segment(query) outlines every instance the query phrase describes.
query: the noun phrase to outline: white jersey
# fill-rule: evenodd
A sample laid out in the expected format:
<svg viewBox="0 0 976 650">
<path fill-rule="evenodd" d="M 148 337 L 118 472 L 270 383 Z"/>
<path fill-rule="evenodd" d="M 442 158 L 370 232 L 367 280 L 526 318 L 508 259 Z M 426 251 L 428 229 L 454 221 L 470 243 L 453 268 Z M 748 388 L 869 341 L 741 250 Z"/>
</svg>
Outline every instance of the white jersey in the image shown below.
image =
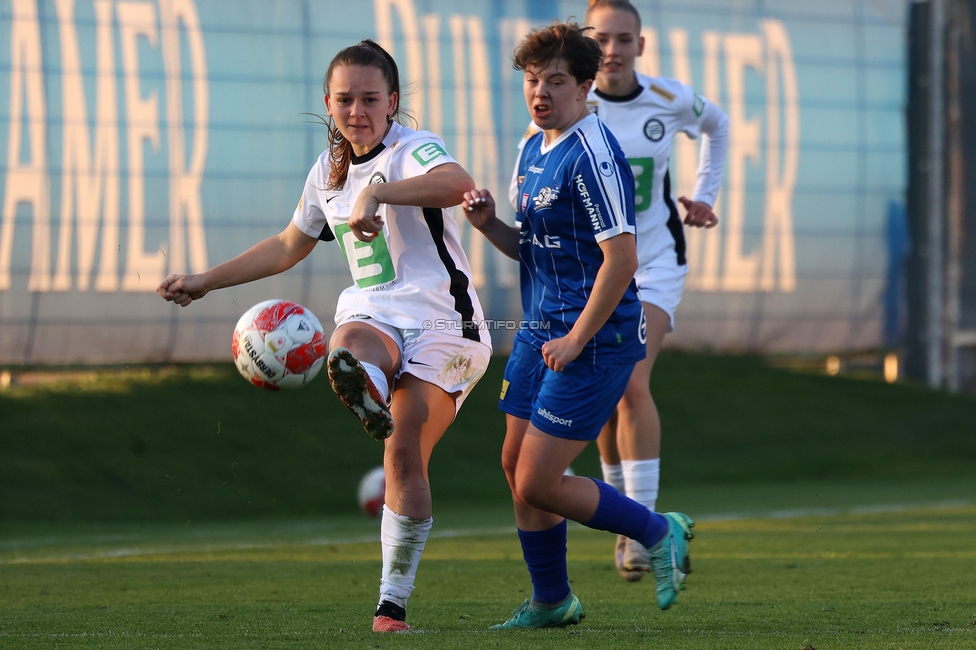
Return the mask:
<svg viewBox="0 0 976 650">
<path fill-rule="evenodd" d="M 669 165 L 674 138 L 681 131 L 693 139 L 704 133 L 710 138 L 704 142 L 693 199 L 713 206 L 720 187 L 727 145 L 728 121 L 723 112 L 711 102 L 696 94 L 690 86 L 669 78 L 653 78 L 637 73 L 639 89 L 627 97 L 612 97 L 597 91 L 595 84 L 588 97 L 588 104 L 618 139 L 633 170 L 636 184 L 637 235 L 638 255 L 642 269 L 649 265 L 675 264 L 682 266 L 686 264 L 682 223 L 671 192 Z"/>
<path fill-rule="evenodd" d="M 609 96 L 596 90 L 595 83 L 588 97 L 588 105 L 617 139 L 631 166 L 636 181 L 635 202 L 637 217 L 637 244 L 639 263 L 638 276 L 653 267 L 686 267 L 685 246 L 682 223 L 671 190 L 669 167 L 674 138 L 680 131 L 694 139 L 704 134 L 696 186 L 692 199 L 713 206 L 721 184 L 728 139 L 728 121 L 723 111 L 706 99 L 694 93 L 691 87 L 671 78 L 654 78 L 636 73 L 638 87 L 632 94 L 622 97 Z M 536 130 L 533 124 L 527 134 Z"/>
<path fill-rule="evenodd" d="M 335 319 L 338 323 L 355 316 L 366 315 L 398 329 L 437 329 L 490 346 L 489 334 L 483 328 L 483 311 L 473 286 L 470 267 L 460 243 L 459 231 L 451 209 L 431 208 L 382 204 L 377 212 L 384 222 L 383 230 L 370 242 L 360 242 L 348 226 L 349 217 L 361 191 L 369 184 L 395 181 L 420 176 L 443 164 L 455 162 L 439 137 L 429 132 L 413 130 L 394 122 L 380 145 L 362 157 L 353 156 L 345 184 L 341 190 L 327 190 L 330 167 L 330 151 L 323 152 L 309 173 L 301 200 L 292 220 L 303 233 L 324 241 L 336 240 L 349 265 L 354 284 L 343 291 L 338 300 Z"/>
</svg>

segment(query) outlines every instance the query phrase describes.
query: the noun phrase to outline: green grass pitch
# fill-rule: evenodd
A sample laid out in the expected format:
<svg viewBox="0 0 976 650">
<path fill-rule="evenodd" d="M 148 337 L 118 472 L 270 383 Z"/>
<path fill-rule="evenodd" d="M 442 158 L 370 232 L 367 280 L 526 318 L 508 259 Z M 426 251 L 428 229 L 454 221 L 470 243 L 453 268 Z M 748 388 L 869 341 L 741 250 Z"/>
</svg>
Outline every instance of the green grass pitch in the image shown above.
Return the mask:
<svg viewBox="0 0 976 650">
<path fill-rule="evenodd" d="M 0 392 L 0 648 L 716 648 L 783 649 L 914 648 L 976 648 L 976 399 L 860 377 L 792 371 L 757 358 L 665 353 L 657 360 L 652 388 L 664 423 L 661 510 L 683 510 L 698 519 L 689 588 L 668 613 L 656 610 L 650 581 L 626 585 L 611 567 L 612 536 L 573 526 L 570 531 L 570 577 L 588 615 L 579 626 L 560 630 L 489 633 L 487 627 L 508 617 L 531 589 L 514 531 L 508 491 L 498 461 L 505 421 L 495 407 L 504 359 L 496 359 L 434 454 L 431 467 L 435 525 L 409 606 L 409 621 L 424 634 L 378 636 L 369 631 L 381 568 L 376 524 L 356 512 L 355 487 L 361 474 L 381 461 L 381 446 L 366 437 L 320 378 L 301 391 L 271 395 L 248 386 L 230 365 L 134 368 L 82 373 L 73 380 L 42 384 L 19 382 Z M 592 445 L 572 466 L 581 475 L 600 474 Z"/>
<path fill-rule="evenodd" d="M 354 520 L 212 525 L 199 530 L 170 526 L 47 529 L 0 545 L 0 647 L 25 648 L 674 648 L 810 649 L 853 648 L 976 648 L 976 507 L 787 518 L 700 521 L 692 547 L 693 571 L 677 604 L 667 612 L 656 610 L 651 580 L 627 585 L 615 574 L 610 559 L 613 537 L 574 526 L 569 539 L 571 581 L 588 614 L 579 626 L 557 630 L 489 632 L 487 626 L 505 619 L 531 590 L 511 525 L 492 528 L 447 529 L 429 542 L 409 609 L 409 620 L 422 634 L 374 636 L 369 627 L 379 574 L 379 550 L 375 528 Z M 487 516 L 501 524 L 505 516 L 493 511 Z"/>
</svg>

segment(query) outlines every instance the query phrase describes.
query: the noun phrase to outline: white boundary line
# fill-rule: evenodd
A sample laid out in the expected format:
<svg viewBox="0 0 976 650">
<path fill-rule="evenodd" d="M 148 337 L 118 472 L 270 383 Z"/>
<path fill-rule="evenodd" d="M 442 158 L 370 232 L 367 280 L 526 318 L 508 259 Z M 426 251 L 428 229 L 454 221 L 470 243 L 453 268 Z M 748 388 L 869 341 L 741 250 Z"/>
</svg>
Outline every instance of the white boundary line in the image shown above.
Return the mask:
<svg viewBox="0 0 976 650">
<path fill-rule="evenodd" d="M 190 545 L 138 548 L 120 548 L 88 553 L 0 559 L 0 565 L 48 564 L 182 553 L 197 553 L 258 550 L 290 546 L 305 547 L 372 543 L 379 542 L 379 530 L 368 535 L 318 537 L 302 540 L 254 543 L 204 544 L 197 548 Z M 762 512 L 718 513 L 695 516 L 695 522 L 712 522 L 754 520 L 771 520 L 856 514 L 883 514 L 912 511 L 954 509 L 970 507 L 976 502 L 969 500 L 950 500 L 946 501 L 911 504 L 886 504 L 840 508 L 816 508 L 782 509 Z M 491 535 L 515 534 L 516 526 L 431 530 L 430 539 L 447 539 Z M 18 548 L 30 547 L 30 542 L 13 540 L 9 544 Z M 571 521 L 571 529 L 585 529 L 583 525 Z M 52 536 L 44 536 L 43 543 L 52 542 Z"/>
</svg>

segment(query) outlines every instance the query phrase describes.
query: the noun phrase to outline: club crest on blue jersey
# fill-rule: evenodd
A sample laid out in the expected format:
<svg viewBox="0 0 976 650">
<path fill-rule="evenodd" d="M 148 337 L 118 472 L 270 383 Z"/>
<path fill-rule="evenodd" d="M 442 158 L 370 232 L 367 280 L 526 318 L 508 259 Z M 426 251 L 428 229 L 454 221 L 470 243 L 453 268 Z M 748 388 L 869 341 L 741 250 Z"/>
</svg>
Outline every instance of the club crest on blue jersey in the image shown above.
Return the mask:
<svg viewBox="0 0 976 650">
<path fill-rule="evenodd" d="M 533 198 L 536 210 L 542 210 L 550 207 L 554 201 L 558 198 L 558 187 L 551 187 L 547 186 L 542 188 L 537 196 Z"/>
</svg>

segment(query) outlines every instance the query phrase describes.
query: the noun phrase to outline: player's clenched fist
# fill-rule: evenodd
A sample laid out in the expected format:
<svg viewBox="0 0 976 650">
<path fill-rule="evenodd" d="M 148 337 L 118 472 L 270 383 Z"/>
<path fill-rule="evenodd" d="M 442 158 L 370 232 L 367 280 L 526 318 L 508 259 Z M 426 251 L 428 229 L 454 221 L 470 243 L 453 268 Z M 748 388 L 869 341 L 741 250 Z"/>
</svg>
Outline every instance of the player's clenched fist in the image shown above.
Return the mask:
<svg viewBox="0 0 976 650">
<path fill-rule="evenodd" d="M 167 277 L 157 288 L 157 292 L 163 299 L 173 302 L 182 307 L 188 306 L 193 300 L 197 300 L 205 296 L 208 291 L 203 282 L 201 275 L 197 274 L 184 275 L 174 274 Z"/>
</svg>

